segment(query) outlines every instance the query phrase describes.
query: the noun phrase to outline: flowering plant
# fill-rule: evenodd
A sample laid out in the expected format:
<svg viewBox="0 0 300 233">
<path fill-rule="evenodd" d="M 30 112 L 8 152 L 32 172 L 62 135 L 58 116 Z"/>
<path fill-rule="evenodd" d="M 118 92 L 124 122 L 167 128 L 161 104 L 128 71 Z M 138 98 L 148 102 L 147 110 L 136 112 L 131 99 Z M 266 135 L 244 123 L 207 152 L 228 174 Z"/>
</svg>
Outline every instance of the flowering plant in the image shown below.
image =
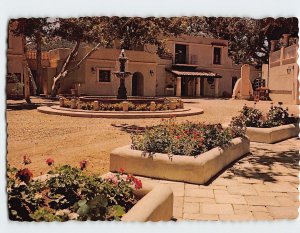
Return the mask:
<svg viewBox="0 0 300 233">
<path fill-rule="evenodd" d="M 124 169 L 121 173 L 113 174 L 108 177 L 103 178 L 93 175 L 88 175 L 83 172 L 82 165 L 80 169 L 66 165 L 58 167 L 51 166 L 47 179 L 32 179 L 33 175 L 28 168 L 21 169 L 11 168 L 8 164 L 8 174 L 7 172 L 8 183 L 7 187 L 9 216 L 10 220 L 27 221 L 55 221 L 80 220 L 119 220 L 133 205 L 137 203 L 137 199 L 132 191 L 135 189 L 140 189 L 142 185 L 141 181 L 132 175 L 123 175 Z M 84 159 L 81 164 L 86 164 Z"/>
<path fill-rule="evenodd" d="M 102 111 L 121 111 L 123 110 L 122 103 L 100 103 L 99 106 L 99 110 Z M 150 103 L 144 104 L 135 104 L 131 102 L 128 102 L 128 110 L 131 111 L 150 111 Z M 92 102 L 83 102 L 77 101 L 77 105 L 79 105 L 82 110 L 93 110 L 93 106 Z M 156 103 L 155 109 L 156 111 L 165 110 L 169 110 L 170 108 L 169 104 L 167 103 L 158 103 L 157 105 Z M 71 104 L 69 100 L 65 100 L 64 103 L 64 107 L 67 108 L 71 108 Z M 175 108 L 180 108 L 180 105 L 178 101 Z"/>
<path fill-rule="evenodd" d="M 146 130 L 143 134 L 137 135 L 131 134 L 132 144 L 132 149 L 144 151 L 144 155 L 148 153 L 151 157 L 155 153 L 168 153 L 170 156 L 175 155 L 196 156 L 213 148 L 220 146 L 222 147 L 227 146 L 234 137 L 239 136 L 244 136 L 243 130 L 238 136 L 236 131 L 229 127 L 225 129 L 219 124 L 211 124 L 207 125 L 202 123 L 194 123 L 187 121 L 180 124 L 176 123 L 174 117 L 169 120 L 165 120 L 159 125 Z"/>
<path fill-rule="evenodd" d="M 263 112 L 253 107 L 244 106 L 239 117 L 241 118 L 247 127 L 269 128 L 287 124 L 296 123 L 296 118 L 290 116 L 288 112 L 288 108 L 284 109 L 282 108 L 282 104 L 283 103 L 279 102 L 279 106 L 273 106 L 272 102 L 269 111 L 265 114 L 263 114 Z"/>
<path fill-rule="evenodd" d="M 52 158 L 48 158 L 46 161 L 46 163 L 48 166 L 52 166 L 54 164 L 54 160 Z"/>
</svg>

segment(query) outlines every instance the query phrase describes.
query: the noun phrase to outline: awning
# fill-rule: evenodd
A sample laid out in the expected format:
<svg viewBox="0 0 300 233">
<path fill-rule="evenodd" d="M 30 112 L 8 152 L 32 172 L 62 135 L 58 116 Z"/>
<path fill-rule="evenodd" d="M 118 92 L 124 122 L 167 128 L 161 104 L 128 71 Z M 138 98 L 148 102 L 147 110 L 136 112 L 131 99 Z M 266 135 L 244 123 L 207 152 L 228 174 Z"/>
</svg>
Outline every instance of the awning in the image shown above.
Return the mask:
<svg viewBox="0 0 300 233">
<path fill-rule="evenodd" d="M 191 67 L 183 66 L 179 67 L 177 66 L 173 66 L 170 68 L 166 68 L 166 72 L 167 71 L 175 75 L 175 76 L 184 77 L 197 77 L 210 78 L 208 77 L 215 78 L 220 78 L 222 77 L 218 74 L 207 70 L 200 70 L 195 67 Z"/>
</svg>

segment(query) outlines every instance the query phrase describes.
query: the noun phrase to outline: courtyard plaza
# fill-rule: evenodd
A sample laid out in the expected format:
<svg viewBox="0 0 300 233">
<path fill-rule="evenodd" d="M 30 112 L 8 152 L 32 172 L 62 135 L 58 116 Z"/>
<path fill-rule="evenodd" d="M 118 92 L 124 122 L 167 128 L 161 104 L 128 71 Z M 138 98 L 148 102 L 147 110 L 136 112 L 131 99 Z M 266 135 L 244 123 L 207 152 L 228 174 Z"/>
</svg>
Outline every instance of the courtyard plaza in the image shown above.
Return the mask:
<svg viewBox="0 0 300 233">
<path fill-rule="evenodd" d="M 294 138 L 274 144 L 267 144 L 250 142 L 250 153 L 225 169 L 206 185 L 197 185 L 179 182 L 152 179 L 141 177 L 142 181 L 160 183 L 170 186 L 174 194 L 174 220 L 259 220 L 294 219 L 298 217 L 299 197 L 298 187 L 299 183 L 298 175 L 299 171 L 299 138 Z M 84 118 L 50 115 L 37 112 L 36 106 L 58 104 L 58 102 L 39 98 L 32 98 L 33 105 L 25 105 L 23 101 L 7 100 L 7 124 L 8 141 L 7 148 L 8 152 L 7 159 L 9 164 L 16 167 L 22 167 L 23 155 L 29 156 L 34 163 L 27 165 L 35 176 L 45 174 L 49 169 L 45 161 L 49 157 L 53 158 L 56 165 L 68 164 L 78 167 L 79 161 L 88 160 L 87 172 L 101 175 L 109 172 L 109 155 L 112 150 L 118 147 L 130 144 L 130 134 L 115 125 L 133 125 L 141 127 L 159 124 L 162 119 L 116 119 Z M 185 106 L 204 109 L 204 114 L 193 116 L 176 118 L 177 123 L 185 120 L 211 123 L 225 123 L 238 114 L 244 104 L 252 107 L 254 102 L 242 100 L 222 99 L 205 99 L 184 99 Z M 256 108 L 267 111 L 270 106 L 271 101 L 260 101 L 256 104 Z M 289 108 L 289 112 L 298 116 L 298 105 L 282 105 Z"/>
</svg>

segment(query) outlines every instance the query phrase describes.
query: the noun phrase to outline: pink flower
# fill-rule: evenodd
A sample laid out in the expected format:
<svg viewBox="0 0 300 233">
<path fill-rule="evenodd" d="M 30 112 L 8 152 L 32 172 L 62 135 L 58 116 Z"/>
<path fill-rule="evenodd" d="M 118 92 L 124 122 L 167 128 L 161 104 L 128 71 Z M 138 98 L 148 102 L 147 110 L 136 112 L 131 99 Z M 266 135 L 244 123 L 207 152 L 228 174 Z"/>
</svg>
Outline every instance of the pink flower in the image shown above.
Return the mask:
<svg viewBox="0 0 300 233">
<path fill-rule="evenodd" d="M 54 164 L 54 160 L 52 158 L 48 158 L 46 161 L 47 165 L 50 166 Z"/>
<path fill-rule="evenodd" d="M 18 170 L 18 172 L 16 174 L 16 178 L 17 178 L 22 181 L 26 183 L 28 183 L 31 179 L 33 176 L 32 172 L 27 168 L 22 169 Z"/>
<path fill-rule="evenodd" d="M 86 169 L 88 161 L 86 160 L 82 160 L 80 163 L 80 169 L 82 170 Z"/>
</svg>

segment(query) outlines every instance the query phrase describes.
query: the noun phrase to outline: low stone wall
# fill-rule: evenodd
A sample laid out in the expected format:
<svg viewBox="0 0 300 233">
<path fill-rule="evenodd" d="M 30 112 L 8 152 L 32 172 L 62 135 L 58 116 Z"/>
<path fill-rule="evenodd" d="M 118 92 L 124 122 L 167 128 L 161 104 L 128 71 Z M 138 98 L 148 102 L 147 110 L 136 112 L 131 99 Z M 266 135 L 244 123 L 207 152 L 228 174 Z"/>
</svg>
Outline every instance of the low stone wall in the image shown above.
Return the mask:
<svg viewBox="0 0 300 233">
<path fill-rule="evenodd" d="M 168 187 L 164 185 L 160 184 L 156 185 L 150 184 L 143 182 L 142 186 L 143 186 L 141 190 L 135 190 L 134 192 L 137 197 L 141 197 L 137 204 L 136 204 L 123 216 L 121 220 L 124 221 L 147 222 L 145 221 L 169 221 L 173 216 L 173 194 L 172 190 Z"/>
<path fill-rule="evenodd" d="M 62 108 L 58 106 L 42 106 L 37 108 L 37 111 L 42 113 L 55 115 L 59 115 L 75 117 L 98 118 L 111 118 L 128 119 L 151 118 L 165 118 L 178 117 L 198 115 L 203 113 L 203 110 L 198 108 L 188 108 L 171 110 L 159 111 L 127 111 L 129 112 L 123 111 L 100 111 L 84 110 L 78 109 Z"/>
<path fill-rule="evenodd" d="M 118 171 L 121 167 L 127 172 L 132 174 L 155 178 L 199 184 L 204 184 L 208 181 L 225 167 L 242 156 L 250 151 L 250 143 L 249 139 L 245 137 L 246 138 L 236 138 L 232 140 L 230 145 L 222 150 L 219 146 L 196 157 L 190 156 L 184 156 L 174 155 L 171 160 L 167 154 L 156 153 L 153 157 L 143 156 L 142 151 L 132 150 L 130 145 L 118 148 L 111 152 L 110 157 L 110 171 Z"/>
<path fill-rule="evenodd" d="M 249 140 L 255 142 L 268 143 L 274 143 L 290 138 L 298 136 L 299 132 L 299 127 L 298 123 L 296 124 L 292 124 L 269 128 L 261 128 L 247 127 L 246 135 L 251 139 Z"/>
</svg>

